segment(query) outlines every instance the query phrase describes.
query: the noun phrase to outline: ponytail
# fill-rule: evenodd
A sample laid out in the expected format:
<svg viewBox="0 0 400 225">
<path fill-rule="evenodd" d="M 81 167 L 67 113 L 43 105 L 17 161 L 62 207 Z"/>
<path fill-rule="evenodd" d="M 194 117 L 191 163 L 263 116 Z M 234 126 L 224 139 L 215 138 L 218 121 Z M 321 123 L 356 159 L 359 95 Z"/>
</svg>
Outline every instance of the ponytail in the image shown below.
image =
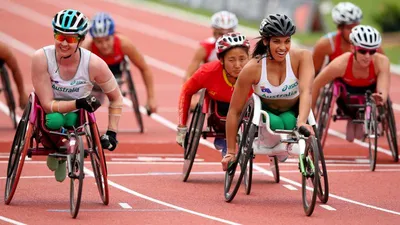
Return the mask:
<svg viewBox="0 0 400 225">
<path fill-rule="evenodd" d="M 257 56 L 261 56 L 265 54 L 268 54 L 268 48 L 263 42 L 264 38 L 260 37 L 262 38 L 257 42 L 252 54 L 252 57 L 255 58 Z"/>
</svg>

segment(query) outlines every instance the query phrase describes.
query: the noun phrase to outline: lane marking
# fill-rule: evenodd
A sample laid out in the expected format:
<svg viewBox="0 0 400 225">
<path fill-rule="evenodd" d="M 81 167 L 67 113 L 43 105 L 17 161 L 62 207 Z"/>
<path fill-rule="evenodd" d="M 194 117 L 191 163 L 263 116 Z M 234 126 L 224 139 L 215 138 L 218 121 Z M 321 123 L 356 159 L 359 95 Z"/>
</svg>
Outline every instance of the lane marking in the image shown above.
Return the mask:
<svg viewBox="0 0 400 225">
<path fill-rule="evenodd" d="M 286 184 L 282 186 L 284 186 L 284 187 L 292 191 L 297 190 L 299 190 L 293 186 L 289 184 Z"/>
<path fill-rule="evenodd" d="M 336 211 L 336 209 L 330 206 L 325 204 L 321 204 L 320 206 L 325 209 L 331 211 Z"/>
<path fill-rule="evenodd" d="M 178 212 L 178 210 L 172 209 L 107 209 L 81 209 L 80 207 L 79 211 L 86 212 L 128 212 L 126 211 L 131 212 Z M 49 209 L 46 211 L 51 212 L 63 212 L 61 213 L 68 212 L 69 214 L 70 210 L 68 209 Z"/>
<path fill-rule="evenodd" d="M 9 223 L 17 225 L 26 225 L 26 224 L 12 219 L 2 216 L 0 216 L 0 220 L 2 220 Z"/>
<path fill-rule="evenodd" d="M 139 161 L 154 162 L 163 161 L 178 162 L 182 162 L 185 160 L 182 158 L 176 158 L 164 157 L 166 158 L 158 157 L 139 157 L 135 158 L 111 158 L 112 161 L 134 161 L 132 162 Z M 203 162 L 204 160 L 205 159 L 197 158 L 193 161 L 199 162 Z"/>
<path fill-rule="evenodd" d="M 127 203 L 119 203 L 120 206 L 124 209 L 132 209 L 132 207 Z"/>
</svg>

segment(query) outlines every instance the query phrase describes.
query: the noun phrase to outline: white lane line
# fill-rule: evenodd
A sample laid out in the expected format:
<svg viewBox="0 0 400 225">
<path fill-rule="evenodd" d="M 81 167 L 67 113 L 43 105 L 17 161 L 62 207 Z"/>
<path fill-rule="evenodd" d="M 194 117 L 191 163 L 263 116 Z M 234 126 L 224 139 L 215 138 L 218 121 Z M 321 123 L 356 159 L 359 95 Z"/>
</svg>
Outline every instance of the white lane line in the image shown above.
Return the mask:
<svg viewBox="0 0 400 225">
<path fill-rule="evenodd" d="M 124 209 L 132 209 L 132 207 L 127 203 L 119 203 L 120 206 Z"/>
<path fill-rule="evenodd" d="M 2 216 L 0 216 L 0 220 L 2 220 L 8 223 L 18 225 L 26 225 L 25 223 L 19 222 L 15 220 L 13 220 L 9 218 Z"/>
<path fill-rule="evenodd" d="M 321 205 L 319 206 L 327 210 L 332 211 L 336 211 L 336 209 L 328 205 Z"/>
<path fill-rule="evenodd" d="M 289 184 L 282 185 L 284 186 L 284 187 L 292 191 L 297 190 L 299 190 L 297 188 Z"/>
</svg>

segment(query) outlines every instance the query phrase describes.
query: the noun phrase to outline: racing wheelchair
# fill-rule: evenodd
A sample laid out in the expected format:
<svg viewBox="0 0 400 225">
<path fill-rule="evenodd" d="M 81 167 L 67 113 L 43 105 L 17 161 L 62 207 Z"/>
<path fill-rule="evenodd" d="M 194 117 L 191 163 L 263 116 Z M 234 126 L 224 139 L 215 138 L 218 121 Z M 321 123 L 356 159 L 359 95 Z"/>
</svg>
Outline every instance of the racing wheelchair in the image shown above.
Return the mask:
<svg viewBox="0 0 400 225">
<path fill-rule="evenodd" d="M 13 125 L 13 128 L 16 129 L 17 127 L 17 123 L 16 114 L 15 109 L 16 111 L 16 101 L 15 103 L 13 92 L 12 92 L 10 80 L 6 67 L 3 65 L 0 69 L 0 73 L 2 86 L 0 90 L 0 92 L 4 91 L 4 93 L 7 105 L 9 110 L 9 114 Z"/>
<path fill-rule="evenodd" d="M 376 164 L 378 141 L 379 137 L 386 135 L 390 150 L 394 161 L 398 163 L 398 154 L 397 137 L 396 124 L 391 101 L 389 97 L 387 101 L 383 106 L 377 106 L 372 98 L 372 93 L 370 90 L 356 91 L 357 94 L 348 94 L 346 85 L 338 79 L 330 84 L 328 88 L 325 88 L 321 96 L 321 104 L 317 110 L 318 130 L 318 134 L 321 138 L 321 144 L 323 148 L 328 135 L 328 131 L 331 120 L 331 117 L 334 122 L 337 120 L 345 120 L 364 125 L 364 129 L 363 142 L 368 138 L 369 150 L 368 157 L 371 171 L 375 170 Z M 333 110 L 337 100 L 344 102 L 349 111 L 351 109 L 353 115 L 347 115 L 338 107 L 336 114 Z"/>
<path fill-rule="evenodd" d="M 183 167 L 182 180 L 186 182 L 190 174 L 196 155 L 201 136 L 204 140 L 208 137 L 221 138 L 225 138 L 225 127 L 226 115 L 221 115 L 219 108 L 221 105 L 225 108 L 227 108 L 227 103 L 223 103 L 212 100 L 208 94 L 207 95 L 206 89 L 201 89 L 199 92 L 200 96 L 199 100 L 193 112 L 191 121 L 188 129 L 188 133 L 186 137 L 184 149 L 184 163 Z M 204 121 L 207 116 L 207 122 L 204 128 Z"/>
<path fill-rule="evenodd" d="M 254 94 L 248 100 L 241 114 L 239 121 L 237 137 L 237 152 L 235 156 L 235 160 L 230 163 L 225 174 L 224 196 L 226 202 L 231 202 L 237 193 L 244 177 L 245 190 L 246 194 L 250 193 L 252 178 L 252 169 L 253 159 L 255 155 L 268 155 L 270 158 L 270 167 L 276 184 L 280 181 L 278 158 L 279 155 L 287 156 L 290 154 L 298 155 L 299 159 L 299 167 L 302 178 L 302 197 L 303 207 L 306 215 L 310 216 L 313 212 L 315 206 L 317 195 L 321 202 L 326 203 L 329 195 L 328 178 L 323 153 L 316 137 L 310 136 L 310 132 L 305 127 L 296 128 L 293 130 L 278 130 L 272 131 L 269 127 L 269 117 L 266 111 L 262 110 L 260 97 Z M 298 145 L 298 154 L 290 153 L 286 147 L 289 143 Z M 316 132 L 316 123 L 311 111 L 308 117 L 308 122 Z M 311 190 L 311 195 L 307 192 L 307 188 Z M 264 122 L 262 117 L 266 118 Z M 307 185 L 311 185 L 310 189 Z"/>
<path fill-rule="evenodd" d="M 68 129 L 62 128 L 58 131 L 52 131 L 47 129 L 44 122 L 45 114 L 36 95 L 32 92 L 29 97 L 29 102 L 26 107 L 17 128 L 11 148 L 8 162 L 4 201 L 7 206 L 11 202 L 16 190 L 26 157 L 30 158 L 33 156 L 45 156 L 54 157 L 60 160 L 66 160 L 67 170 L 67 174 L 70 179 L 70 212 L 73 218 L 77 217 L 81 201 L 83 182 L 85 176 L 84 169 L 84 160 L 89 154 L 91 162 L 94 176 L 101 199 L 104 205 L 108 205 L 109 199 L 109 193 L 107 177 L 107 170 L 105 156 L 101 146 L 100 137 L 94 113 L 87 112 L 83 110 L 78 110 L 79 126 Z M 59 145 L 61 139 L 65 144 Z M 86 147 L 84 144 L 84 139 L 86 139 Z"/>
</svg>

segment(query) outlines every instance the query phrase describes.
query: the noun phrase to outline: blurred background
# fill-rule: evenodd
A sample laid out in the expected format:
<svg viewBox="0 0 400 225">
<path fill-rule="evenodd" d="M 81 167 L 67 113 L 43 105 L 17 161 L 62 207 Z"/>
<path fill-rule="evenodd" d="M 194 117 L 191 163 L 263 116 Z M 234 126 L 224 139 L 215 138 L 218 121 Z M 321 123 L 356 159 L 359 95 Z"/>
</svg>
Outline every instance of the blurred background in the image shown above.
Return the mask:
<svg viewBox="0 0 400 225">
<path fill-rule="evenodd" d="M 327 33 L 336 29 L 331 17 L 331 9 L 337 4 L 347 0 L 247 0 L 146 0 L 146 2 L 157 3 L 208 16 L 220 10 L 227 10 L 233 12 L 238 16 L 240 24 L 246 27 L 258 29 L 259 23 L 264 16 L 270 13 L 284 13 L 291 17 L 295 22 L 297 27 L 297 32 L 294 37 L 298 43 L 305 46 L 312 47 L 320 37 Z M 400 57 L 398 53 L 400 49 L 400 1 L 396 0 L 348 0 L 359 6 L 363 12 L 363 19 L 362 24 L 374 26 L 382 33 L 383 41 L 383 46 L 385 53 L 390 59 L 392 64 L 400 64 Z"/>
</svg>

